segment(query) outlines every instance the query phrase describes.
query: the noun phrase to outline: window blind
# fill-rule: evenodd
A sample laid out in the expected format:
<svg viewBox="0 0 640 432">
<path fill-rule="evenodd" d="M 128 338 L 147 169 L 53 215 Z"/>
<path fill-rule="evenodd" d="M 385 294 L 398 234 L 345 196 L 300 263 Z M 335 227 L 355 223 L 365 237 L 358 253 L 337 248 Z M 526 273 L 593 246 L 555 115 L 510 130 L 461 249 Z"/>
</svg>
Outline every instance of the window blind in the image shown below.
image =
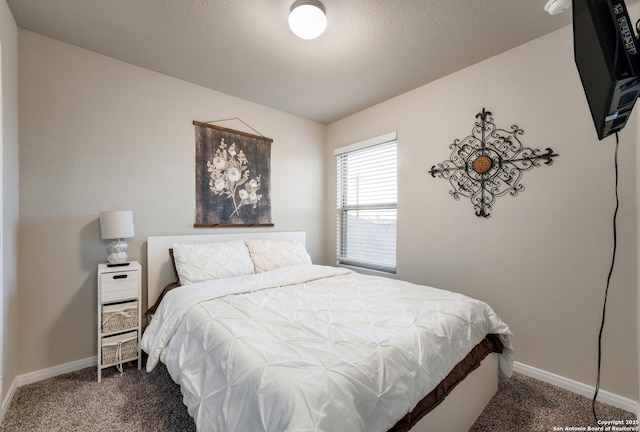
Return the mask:
<svg viewBox="0 0 640 432">
<path fill-rule="evenodd" d="M 362 145 L 352 145 L 336 151 L 337 170 L 337 263 L 394 273 L 396 269 L 397 205 L 397 157 L 395 132 L 372 140 L 368 140 Z"/>
</svg>

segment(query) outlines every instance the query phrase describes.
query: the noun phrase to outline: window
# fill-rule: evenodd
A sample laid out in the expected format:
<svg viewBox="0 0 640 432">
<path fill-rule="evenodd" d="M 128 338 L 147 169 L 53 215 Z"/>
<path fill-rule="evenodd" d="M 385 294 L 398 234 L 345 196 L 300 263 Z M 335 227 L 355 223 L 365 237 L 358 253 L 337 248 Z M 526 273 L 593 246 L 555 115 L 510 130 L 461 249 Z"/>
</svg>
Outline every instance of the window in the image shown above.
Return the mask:
<svg viewBox="0 0 640 432">
<path fill-rule="evenodd" d="M 394 273 L 396 272 L 397 180 L 396 132 L 385 135 L 338 149 L 334 153 L 337 159 L 337 263 Z"/>
</svg>

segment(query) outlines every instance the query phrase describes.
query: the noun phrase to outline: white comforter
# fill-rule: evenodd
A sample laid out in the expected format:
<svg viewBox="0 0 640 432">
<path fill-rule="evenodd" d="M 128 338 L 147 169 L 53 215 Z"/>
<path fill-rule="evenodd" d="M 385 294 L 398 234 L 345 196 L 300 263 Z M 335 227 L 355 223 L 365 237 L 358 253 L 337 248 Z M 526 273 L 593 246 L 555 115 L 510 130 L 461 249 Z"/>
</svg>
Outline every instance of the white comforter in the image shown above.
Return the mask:
<svg viewBox="0 0 640 432">
<path fill-rule="evenodd" d="M 513 352 L 508 328 L 487 304 L 459 294 L 380 277 L 366 276 L 340 268 L 308 265 L 301 265 L 250 275 L 204 282 L 174 289 L 166 295 L 142 339 L 142 347 L 149 355 L 146 369 L 150 371 L 162 360 L 172 377 L 181 386 L 185 404 L 195 420 L 198 431 L 276 432 L 299 431 L 371 432 L 388 430 L 438 384 L 461 359 L 489 333 L 499 334 L 505 348 L 499 364 L 504 374 L 511 375 Z"/>
</svg>

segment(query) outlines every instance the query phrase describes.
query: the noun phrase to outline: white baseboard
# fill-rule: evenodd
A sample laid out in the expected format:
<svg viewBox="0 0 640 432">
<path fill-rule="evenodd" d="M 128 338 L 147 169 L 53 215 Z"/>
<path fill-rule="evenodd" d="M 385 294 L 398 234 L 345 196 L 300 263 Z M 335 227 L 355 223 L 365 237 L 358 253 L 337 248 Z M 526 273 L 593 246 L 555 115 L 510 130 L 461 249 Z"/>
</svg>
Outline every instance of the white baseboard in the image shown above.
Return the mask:
<svg viewBox="0 0 640 432">
<path fill-rule="evenodd" d="M 518 362 L 514 362 L 514 371 L 575 393 L 592 399 L 595 391 L 595 387 L 584 384 L 571 379 L 567 378 L 524 364 Z M 604 403 L 624 410 L 633 413 L 640 414 L 640 406 L 637 401 L 603 390 L 599 390 L 598 395 L 598 402 Z"/>
<path fill-rule="evenodd" d="M 7 393 L 3 399 L 2 404 L 0 410 L 0 425 L 4 419 L 4 418 L 12 400 L 14 396 L 16 390 L 18 386 L 17 383 L 17 378 L 13 380 L 11 385 Z"/>
<path fill-rule="evenodd" d="M 97 356 L 91 357 L 55 366 L 41 370 L 17 376 L 17 381 L 18 387 L 33 383 L 60 375 L 72 372 L 89 367 L 96 366 L 97 364 Z"/>
</svg>

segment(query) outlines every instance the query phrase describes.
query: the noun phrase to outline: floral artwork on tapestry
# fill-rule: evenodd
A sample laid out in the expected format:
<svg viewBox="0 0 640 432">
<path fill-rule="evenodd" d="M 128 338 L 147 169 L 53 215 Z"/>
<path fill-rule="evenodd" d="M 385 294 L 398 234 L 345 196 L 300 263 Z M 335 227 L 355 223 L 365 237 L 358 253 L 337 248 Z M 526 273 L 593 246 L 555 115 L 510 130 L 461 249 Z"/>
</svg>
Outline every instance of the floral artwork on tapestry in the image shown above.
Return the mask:
<svg viewBox="0 0 640 432">
<path fill-rule="evenodd" d="M 226 226 L 272 226 L 271 217 L 270 172 L 270 149 L 272 140 L 265 137 L 194 121 L 196 133 L 196 221 L 194 226 L 199 227 Z"/>
</svg>

